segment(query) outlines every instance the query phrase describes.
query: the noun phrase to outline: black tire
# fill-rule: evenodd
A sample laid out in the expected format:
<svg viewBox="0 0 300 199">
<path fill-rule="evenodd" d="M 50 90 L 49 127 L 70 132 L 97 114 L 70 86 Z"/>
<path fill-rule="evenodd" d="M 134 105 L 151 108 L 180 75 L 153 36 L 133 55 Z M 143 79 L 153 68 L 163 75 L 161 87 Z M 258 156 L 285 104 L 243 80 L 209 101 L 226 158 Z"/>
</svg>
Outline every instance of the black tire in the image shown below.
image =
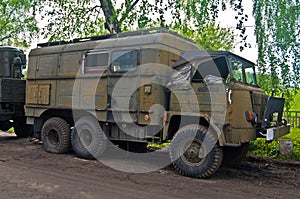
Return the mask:
<svg viewBox="0 0 300 199">
<path fill-rule="evenodd" d="M 181 174 L 185 176 L 197 178 L 205 178 L 209 177 L 215 173 L 221 165 L 223 156 L 223 152 L 221 147 L 217 143 L 217 137 L 212 133 L 208 132 L 207 127 L 199 125 L 189 125 L 182 128 L 177 132 L 172 140 L 170 147 L 170 157 L 176 170 Z"/>
<path fill-rule="evenodd" d="M 3 121 L 1 122 L 0 123 L 0 130 L 3 131 L 7 131 L 11 128 L 13 127 L 13 122 L 7 121 Z"/>
<path fill-rule="evenodd" d="M 26 118 L 23 118 L 19 119 L 15 119 L 13 124 L 15 135 L 16 133 L 17 137 L 24 138 L 29 137 L 33 135 L 33 126 L 31 125 L 27 125 L 26 122 Z"/>
<path fill-rule="evenodd" d="M 71 140 L 74 152 L 78 157 L 86 159 L 90 159 L 99 158 L 104 152 L 107 146 L 107 140 L 105 135 L 97 120 L 94 117 L 90 116 L 85 116 L 81 118 L 76 122 L 72 132 Z"/>
<path fill-rule="evenodd" d="M 64 119 L 56 117 L 55 117 L 48 119 L 44 124 L 42 128 L 41 136 L 43 144 L 44 149 L 48 152 L 53 153 L 61 154 L 69 152 L 71 144 L 70 139 L 70 127 L 69 125 Z"/>
</svg>

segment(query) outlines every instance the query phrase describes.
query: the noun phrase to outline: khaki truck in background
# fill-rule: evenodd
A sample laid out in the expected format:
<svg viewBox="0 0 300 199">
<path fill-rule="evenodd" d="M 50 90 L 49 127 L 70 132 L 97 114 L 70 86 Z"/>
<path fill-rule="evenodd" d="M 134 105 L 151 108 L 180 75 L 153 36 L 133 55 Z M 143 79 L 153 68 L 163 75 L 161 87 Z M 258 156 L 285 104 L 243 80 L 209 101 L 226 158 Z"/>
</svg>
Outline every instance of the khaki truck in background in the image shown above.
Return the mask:
<svg viewBox="0 0 300 199">
<path fill-rule="evenodd" d="M 26 119 L 24 111 L 25 100 L 26 82 L 23 78 L 22 71 L 26 66 L 26 56 L 23 51 L 12 47 L 0 46 L 0 131 L 7 131 L 13 127 L 16 135 L 19 137 L 29 137 L 32 133 L 32 126 L 26 124 Z"/>
<path fill-rule="evenodd" d="M 137 32 L 132 32 L 81 39 L 68 42 L 57 42 L 42 44 L 30 51 L 26 88 L 26 101 L 25 110 L 28 124 L 33 125 L 35 135 L 41 137 L 45 150 L 54 153 L 65 153 L 72 149 L 79 157 L 86 158 L 100 157 L 105 151 L 108 141 L 130 143 L 145 146 L 150 142 L 160 143 L 171 140 L 169 151 L 171 159 L 176 169 L 183 175 L 200 178 L 206 178 L 215 173 L 221 164 L 223 156 L 223 149 L 228 148 L 239 151 L 251 141 L 259 137 L 265 137 L 268 142 L 289 132 L 289 127 L 282 118 L 284 98 L 269 97 L 257 85 L 255 70 L 253 63 L 229 52 L 219 51 L 201 51 L 194 42 L 166 29 L 151 29 Z"/>
</svg>

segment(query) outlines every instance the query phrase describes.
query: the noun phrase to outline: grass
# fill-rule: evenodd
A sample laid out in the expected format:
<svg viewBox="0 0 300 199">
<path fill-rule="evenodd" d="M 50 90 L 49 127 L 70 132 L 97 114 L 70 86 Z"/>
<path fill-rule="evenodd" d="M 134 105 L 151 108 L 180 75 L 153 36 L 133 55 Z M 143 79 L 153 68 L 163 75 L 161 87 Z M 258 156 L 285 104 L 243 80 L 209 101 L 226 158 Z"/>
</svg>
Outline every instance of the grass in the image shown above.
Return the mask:
<svg viewBox="0 0 300 199">
<path fill-rule="evenodd" d="M 300 92 L 298 92 L 294 99 L 294 101 L 292 105 L 290 110 L 300 110 Z"/>
<path fill-rule="evenodd" d="M 160 143 L 149 143 L 147 147 L 149 148 L 156 149 L 160 149 L 166 147 L 168 147 L 169 146 L 171 141 L 167 141 L 167 142 L 159 144 Z"/>
<path fill-rule="evenodd" d="M 14 128 L 13 127 L 11 128 L 6 132 L 10 133 L 14 133 Z"/>
<path fill-rule="evenodd" d="M 291 133 L 275 140 L 270 143 L 268 143 L 263 139 L 260 138 L 256 140 L 251 142 L 248 154 L 257 156 L 266 157 L 272 157 L 278 159 L 291 160 L 295 160 L 300 161 L 300 129 L 294 128 L 295 129 L 291 129 Z M 288 157 L 283 157 L 285 156 L 280 155 L 279 146 L 279 140 L 281 140 L 282 139 L 291 139 L 293 143 L 292 156 Z"/>
</svg>

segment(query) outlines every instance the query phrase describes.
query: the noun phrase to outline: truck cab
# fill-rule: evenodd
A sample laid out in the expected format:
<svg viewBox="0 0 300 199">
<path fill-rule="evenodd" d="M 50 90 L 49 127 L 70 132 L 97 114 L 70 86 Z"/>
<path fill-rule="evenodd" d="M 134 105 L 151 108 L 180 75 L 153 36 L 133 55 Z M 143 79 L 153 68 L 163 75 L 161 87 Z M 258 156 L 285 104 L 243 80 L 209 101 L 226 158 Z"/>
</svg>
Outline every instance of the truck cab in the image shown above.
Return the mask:
<svg viewBox="0 0 300 199">
<path fill-rule="evenodd" d="M 191 108 L 195 113 L 195 108 L 211 117 L 212 113 L 217 112 L 219 107 L 219 112 L 227 111 L 220 119 L 216 113 L 214 116 L 216 120 L 223 120 L 218 122 L 224 127 L 223 131 L 224 135 L 224 145 L 238 145 L 255 139 L 258 137 L 264 137 L 269 141 L 282 136 L 283 132 L 288 133 L 289 129 L 282 117 L 284 102 L 284 97 L 278 98 L 271 96 L 267 96 L 262 89 L 258 86 L 255 69 L 255 64 L 241 57 L 230 52 L 222 51 L 190 51 L 183 54 L 179 63 L 175 64 L 175 69 L 179 67 L 179 73 L 183 76 L 189 76 L 188 80 L 198 99 L 200 107 Z M 184 85 L 188 81 L 181 81 L 180 77 L 171 78 L 170 85 L 177 90 L 183 90 L 183 96 L 187 93 Z M 171 95 L 170 106 L 170 111 L 179 111 L 178 102 L 173 94 Z M 212 103 L 212 99 L 216 100 Z M 276 114 L 276 118 L 272 116 Z M 189 66 L 192 69 L 188 70 Z M 208 99 L 205 101 L 202 99 Z"/>
</svg>

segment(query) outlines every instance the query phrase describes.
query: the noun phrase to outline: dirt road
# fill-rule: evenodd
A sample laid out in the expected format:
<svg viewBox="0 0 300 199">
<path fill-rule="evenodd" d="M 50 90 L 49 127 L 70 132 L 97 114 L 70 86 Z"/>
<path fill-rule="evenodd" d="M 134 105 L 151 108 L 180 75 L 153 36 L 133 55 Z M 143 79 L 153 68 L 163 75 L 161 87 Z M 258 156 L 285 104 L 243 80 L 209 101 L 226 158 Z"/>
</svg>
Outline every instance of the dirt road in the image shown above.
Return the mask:
<svg viewBox="0 0 300 199">
<path fill-rule="evenodd" d="M 125 173 L 111 169 L 97 161 L 88 161 L 76 158 L 74 154 L 59 155 L 51 154 L 44 152 L 42 145 L 30 142 L 28 139 L 19 139 L 12 135 L 4 133 L 0 133 L 0 198 L 102 198 L 120 198 L 125 199 L 130 198 L 153 198 L 157 199 L 180 198 L 258 198 L 300 198 L 300 164 L 293 164 L 279 163 L 276 161 L 259 161 L 249 158 L 247 162 L 237 166 L 222 166 L 216 174 L 209 179 L 194 179 L 181 176 L 170 168 L 143 174 L 135 174 Z"/>
</svg>

